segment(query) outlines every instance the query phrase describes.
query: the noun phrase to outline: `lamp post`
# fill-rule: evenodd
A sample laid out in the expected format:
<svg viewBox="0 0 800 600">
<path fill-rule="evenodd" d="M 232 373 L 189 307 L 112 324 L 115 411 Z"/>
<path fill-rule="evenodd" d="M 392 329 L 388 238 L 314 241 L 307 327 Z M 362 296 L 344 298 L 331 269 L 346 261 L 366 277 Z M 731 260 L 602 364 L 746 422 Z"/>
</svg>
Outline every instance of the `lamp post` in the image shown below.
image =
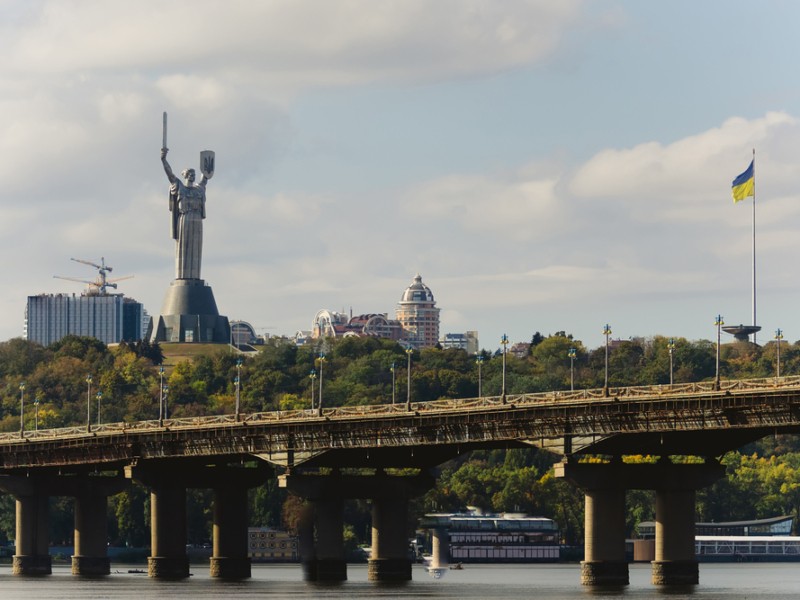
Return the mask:
<svg viewBox="0 0 800 600">
<path fill-rule="evenodd" d="M 38 431 L 38 422 L 39 406 L 40 400 L 38 394 L 35 398 L 34 402 L 35 412 L 35 431 L 39 432 Z"/>
<path fill-rule="evenodd" d="M 19 386 L 20 394 L 20 437 L 24 437 L 24 395 L 25 383 L 21 382 Z"/>
<path fill-rule="evenodd" d="M 98 391 L 96 394 L 97 404 L 97 423 L 98 427 L 100 426 L 101 422 L 101 402 L 103 395 L 102 391 Z"/>
<path fill-rule="evenodd" d="M 503 347 L 502 356 L 502 386 L 501 395 L 502 403 L 505 404 L 506 402 L 506 356 L 507 348 L 509 341 L 508 336 L 504 333 L 501 339 L 501 343 Z"/>
<path fill-rule="evenodd" d="M 325 360 L 325 354 L 322 352 L 320 352 L 319 357 L 319 376 L 320 380 L 319 389 L 318 412 L 318 416 L 322 416 L 323 404 L 323 364 Z"/>
<path fill-rule="evenodd" d="M 240 401 L 241 379 L 241 371 L 242 361 L 241 357 L 236 360 L 237 374 L 235 381 L 235 388 L 236 393 L 235 402 L 235 421 L 239 422 L 240 418 Z"/>
<path fill-rule="evenodd" d="M 605 336 L 605 362 L 604 385 L 604 395 L 608 396 L 609 376 L 609 348 L 610 336 L 612 332 L 609 325 L 605 324 L 603 331 L 603 335 Z"/>
<path fill-rule="evenodd" d="M 716 361 L 715 389 L 719 390 L 720 384 L 720 356 L 721 334 L 721 328 L 724 324 L 723 318 L 721 315 L 717 315 L 715 322 L 717 329 Z"/>
<path fill-rule="evenodd" d="M 159 369 L 160 380 L 159 395 L 159 426 L 163 425 L 164 413 L 164 368 L 162 364 Z"/>
<path fill-rule="evenodd" d="M 169 388 L 168 384 L 165 384 L 162 389 L 163 393 L 163 419 L 168 419 L 168 396 Z M 163 425 L 163 420 L 162 423 Z"/>
<path fill-rule="evenodd" d="M 776 347 L 776 377 L 780 377 L 780 349 L 781 341 L 783 338 L 782 330 L 780 328 L 775 331 L 775 338 L 777 346 Z"/>
<path fill-rule="evenodd" d="M 669 354 L 670 370 L 670 377 L 669 382 L 671 387 L 673 384 L 673 375 L 674 369 L 673 354 L 675 347 L 675 342 L 673 338 L 669 338 L 667 346 Z"/>
<path fill-rule="evenodd" d="M 482 397 L 482 365 L 484 358 L 481 354 L 476 358 L 476 362 L 478 370 L 478 398 Z"/>
<path fill-rule="evenodd" d="M 390 369 L 392 376 L 392 405 L 394 405 L 396 401 L 396 363 L 392 361 Z"/>
<path fill-rule="evenodd" d="M 315 403 L 314 399 L 315 397 L 315 381 L 317 377 L 317 372 L 313 369 L 309 372 L 309 377 L 311 381 L 311 410 L 313 411 Z"/>
<path fill-rule="evenodd" d="M 413 348 L 409 347 L 405 351 L 407 355 L 407 391 L 406 410 L 409 411 L 411 410 L 411 363 Z"/>
<path fill-rule="evenodd" d="M 574 362 L 576 358 L 577 354 L 576 352 L 576 348 L 572 347 L 568 349 L 568 357 L 570 360 L 570 391 L 574 391 Z"/>
<path fill-rule="evenodd" d="M 91 388 L 93 379 L 91 374 L 87 374 L 86 378 L 87 388 L 87 432 L 91 431 L 91 395 Z"/>
</svg>

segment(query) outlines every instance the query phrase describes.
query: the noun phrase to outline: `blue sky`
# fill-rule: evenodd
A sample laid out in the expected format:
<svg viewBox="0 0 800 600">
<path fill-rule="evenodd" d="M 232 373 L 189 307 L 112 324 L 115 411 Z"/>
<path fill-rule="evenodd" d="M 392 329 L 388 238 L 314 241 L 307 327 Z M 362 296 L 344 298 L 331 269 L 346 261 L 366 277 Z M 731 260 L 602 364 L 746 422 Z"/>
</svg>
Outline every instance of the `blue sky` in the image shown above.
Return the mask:
<svg viewBox="0 0 800 600">
<path fill-rule="evenodd" d="M 91 278 L 92 272 L 68 259 L 107 260 L 119 275 L 136 275 L 119 286 L 156 315 L 173 272 L 166 180 L 158 162 L 162 110 L 169 112 L 169 158 L 175 171 L 196 163 L 200 149 L 217 151 L 217 172 L 209 184 L 203 269 L 222 313 L 277 335 L 308 328 L 317 309 L 393 313 L 403 290 L 419 272 L 442 308 L 442 333 L 478 330 L 482 348 L 495 349 L 503 332 L 516 342 L 563 329 L 591 348 L 603 343 L 602 327 L 609 322 L 616 338 L 660 335 L 712 340 L 717 313 L 730 324 L 750 322 L 750 200 L 733 206 L 729 185 L 757 151 L 758 319 L 765 342 L 779 326 L 791 342 L 800 338 L 794 263 L 800 249 L 797 152 L 800 145 L 800 88 L 796 76 L 798 6 L 795 2 L 479 1 L 264 1 L 136 3 L 0 0 L 0 46 L 6 59 L 0 67 L 0 243 L 8 259 L 0 301 L 0 340 L 20 335 L 27 294 L 82 291 L 52 275 Z"/>
</svg>

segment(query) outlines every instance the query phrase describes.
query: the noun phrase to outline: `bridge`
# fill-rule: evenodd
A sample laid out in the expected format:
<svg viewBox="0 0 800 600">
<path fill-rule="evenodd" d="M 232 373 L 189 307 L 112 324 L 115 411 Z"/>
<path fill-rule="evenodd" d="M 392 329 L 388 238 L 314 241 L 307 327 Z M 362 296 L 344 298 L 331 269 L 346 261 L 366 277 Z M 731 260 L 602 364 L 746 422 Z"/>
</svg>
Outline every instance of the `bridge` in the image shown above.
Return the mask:
<svg viewBox="0 0 800 600">
<path fill-rule="evenodd" d="M 106 424 L 0 434 L 0 489 L 16 496 L 17 526 L 14 574 L 49 574 L 47 499 L 53 495 L 75 496 L 75 575 L 96 575 L 110 572 L 106 555 L 105 502 L 135 479 L 151 489 L 151 551 L 147 570 L 152 577 L 188 578 L 185 521 L 186 488 L 214 489 L 212 575 L 224 578 L 248 578 L 251 569 L 247 555 L 247 490 L 282 470 L 278 483 L 309 501 L 301 533 L 301 549 L 308 579 L 341 580 L 346 578 L 342 539 L 342 501 L 347 498 L 372 499 L 373 539 L 369 578 L 378 581 L 411 579 L 404 526 L 408 499 L 425 492 L 435 483 L 428 470 L 449 459 L 478 448 L 538 447 L 563 456 L 556 473 L 581 487 L 586 494 L 585 555 L 581 576 L 585 584 L 628 583 L 624 543 L 624 498 L 626 489 L 656 489 L 656 557 L 653 563 L 654 584 L 698 583 L 698 571 L 694 548 L 694 503 L 696 490 L 724 475 L 716 457 L 767 435 L 800 430 L 800 377 L 775 378 L 524 394 L 427 402 L 285 411 Z M 621 458 L 638 454 L 660 457 L 655 464 L 628 464 Z M 419 468 L 418 475 L 389 475 L 385 468 Z M 703 456 L 703 462 L 672 460 L 670 456 Z M 605 456 L 604 462 L 580 462 L 586 454 Z M 350 467 L 360 474 L 341 473 Z"/>
</svg>

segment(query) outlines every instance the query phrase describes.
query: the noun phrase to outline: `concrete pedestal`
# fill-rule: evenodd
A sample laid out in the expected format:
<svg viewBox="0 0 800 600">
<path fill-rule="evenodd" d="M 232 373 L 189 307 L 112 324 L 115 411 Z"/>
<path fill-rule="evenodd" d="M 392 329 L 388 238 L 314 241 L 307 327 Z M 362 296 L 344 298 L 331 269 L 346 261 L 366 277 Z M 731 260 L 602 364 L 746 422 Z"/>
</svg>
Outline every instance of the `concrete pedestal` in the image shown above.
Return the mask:
<svg viewBox="0 0 800 600">
<path fill-rule="evenodd" d="M 251 567 L 248 549 L 247 529 L 248 525 L 247 496 L 247 488 L 239 487 L 232 483 L 230 487 L 215 489 L 214 494 L 213 519 L 213 552 L 210 562 L 210 576 L 228 579 L 242 579 L 251 577 Z"/>
<path fill-rule="evenodd" d="M 587 585 L 627 585 L 629 581 L 628 567 L 625 555 L 625 489 L 585 490 L 585 559 L 582 563 L 582 584 Z"/>
<path fill-rule="evenodd" d="M 212 289 L 202 279 L 177 279 L 172 281 L 164 299 L 161 315 L 153 321 L 154 325 L 150 337 L 151 341 L 166 342 L 203 342 L 230 343 L 230 329 L 227 317 L 219 315 Z"/>
<path fill-rule="evenodd" d="M 107 556 L 107 518 L 106 514 L 107 500 L 105 495 L 95 494 L 85 494 L 75 497 L 75 503 L 74 554 L 72 558 L 72 573 L 76 575 L 93 576 L 101 576 L 110 574 L 110 561 Z"/>
</svg>

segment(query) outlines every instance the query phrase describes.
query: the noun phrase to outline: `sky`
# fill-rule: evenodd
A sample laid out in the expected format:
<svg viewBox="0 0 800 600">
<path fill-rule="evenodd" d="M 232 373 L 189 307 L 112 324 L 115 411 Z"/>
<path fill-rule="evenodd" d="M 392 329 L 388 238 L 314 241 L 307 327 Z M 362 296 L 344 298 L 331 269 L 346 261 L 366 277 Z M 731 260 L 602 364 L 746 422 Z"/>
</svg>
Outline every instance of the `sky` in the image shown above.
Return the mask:
<svg viewBox="0 0 800 600">
<path fill-rule="evenodd" d="M 477 330 L 481 348 L 496 350 L 504 333 L 514 343 L 564 330 L 589 348 L 602 346 L 607 323 L 614 339 L 658 336 L 716 340 L 716 315 L 729 324 L 752 323 L 752 199 L 733 204 L 730 183 L 756 157 L 756 249 L 758 342 L 766 343 L 780 327 L 787 341 L 800 340 L 800 285 L 795 267 L 800 251 L 800 79 L 797 75 L 799 2 L 587 0 L 266 0 L 109 2 L 105 0 L 0 0 L 0 252 L 5 256 L 0 301 L 0 340 L 22 335 L 26 297 L 41 293 L 81 293 L 83 285 L 53 276 L 95 279 L 95 270 L 70 258 L 111 264 L 120 290 L 157 316 L 174 271 L 167 180 L 160 163 L 163 111 L 169 113 L 168 158 L 175 172 L 198 166 L 200 150 L 216 151 L 216 171 L 207 188 L 202 277 L 213 289 L 221 315 L 250 322 L 259 334 L 286 335 L 309 329 L 318 309 L 391 315 L 417 272 L 431 289 L 441 312 L 441 333 Z"/>
</svg>

